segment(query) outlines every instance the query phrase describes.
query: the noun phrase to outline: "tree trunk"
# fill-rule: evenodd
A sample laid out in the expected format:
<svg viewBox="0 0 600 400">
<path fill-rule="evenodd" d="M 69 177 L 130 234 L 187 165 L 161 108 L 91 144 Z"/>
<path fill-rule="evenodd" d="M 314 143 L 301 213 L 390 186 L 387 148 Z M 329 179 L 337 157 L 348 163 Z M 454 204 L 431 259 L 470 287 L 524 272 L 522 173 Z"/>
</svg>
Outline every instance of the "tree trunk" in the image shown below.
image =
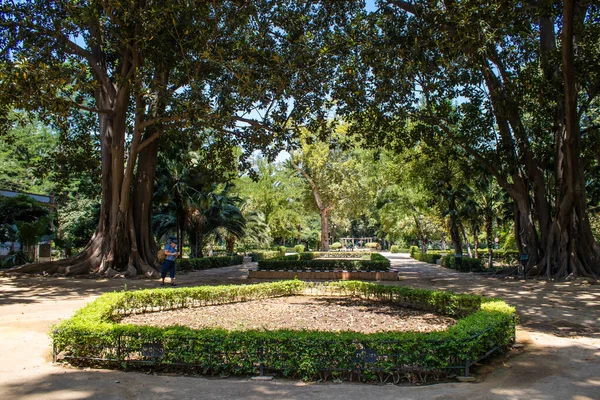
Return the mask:
<svg viewBox="0 0 600 400">
<path fill-rule="evenodd" d="M 321 251 L 329 251 L 329 231 L 328 218 L 329 208 L 325 208 L 320 210 L 321 224 Z"/>
<path fill-rule="evenodd" d="M 472 230 L 474 238 L 474 254 L 475 258 L 479 258 L 479 252 L 478 254 L 479 244 L 479 239 L 478 234 L 479 236 L 479 231 L 478 224 L 474 222 Z"/>
<path fill-rule="evenodd" d="M 313 180 L 308 173 L 301 168 L 291 159 L 290 160 L 292 165 L 307 181 L 311 187 L 314 199 L 317 206 L 320 212 L 321 220 L 321 251 L 329 251 L 329 239 L 328 216 L 333 207 L 324 203 L 321 198 L 318 188 L 316 184 Z"/>
<path fill-rule="evenodd" d="M 486 212 L 484 216 L 484 221 L 486 232 L 486 241 L 488 252 L 488 268 L 493 268 L 493 247 L 494 243 L 493 234 L 493 217 L 491 212 Z"/>
<path fill-rule="evenodd" d="M 139 274 L 148 277 L 158 277 L 157 251 L 151 228 L 151 201 L 156 169 L 156 161 L 158 149 L 158 139 L 151 142 L 138 153 L 137 149 L 141 136 L 134 137 L 127 162 L 127 170 L 125 166 L 125 136 L 129 103 L 129 89 L 123 86 L 118 92 L 111 86 L 98 88 L 95 95 L 98 108 L 107 110 L 112 109 L 112 114 L 100 113 L 99 118 L 100 136 L 102 160 L 102 194 L 100 219 L 95 233 L 82 253 L 71 259 L 26 265 L 14 271 L 32 273 L 56 273 L 68 275 L 82 275 L 91 274 L 111 277 L 116 276 L 134 277 Z M 128 68 L 125 64 L 123 70 Z"/>
<path fill-rule="evenodd" d="M 427 240 L 423 231 L 422 226 L 419 219 L 416 215 L 413 215 L 414 220 L 416 225 L 418 238 L 420 246 L 420 250 L 423 254 L 427 253 Z"/>
<path fill-rule="evenodd" d="M 451 237 L 452 245 L 453 245 L 455 254 L 462 254 L 462 243 L 460 235 L 459 230 L 458 224 L 454 215 L 449 216 L 449 232 Z"/>
<path fill-rule="evenodd" d="M 593 237 L 588 217 L 585 190 L 585 180 L 580 160 L 580 146 L 581 134 L 579 128 L 579 117 L 577 107 L 577 96 L 578 92 L 575 77 L 574 49 L 577 29 L 581 29 L 586 7 L 578 5 L 574 0 L 564 0 L 562 39 L 562 58 L 565 98 L 565 119 L 566 137 L 559 150 L 562 170 L 558 171 L 557 182 L 562 182 L 561 187 L 557 188 L 560 198 L 556 217 L 552 224 L 547 242 L 545 259 L 531 271 L 530 275 L 541 275 L 545 273 L 548 278 L 562 278 L 570 276 L 584 276 L 596 278 L 600 275 L 600 247 Z"/>
<path fill-rule="evenodd" d="M 464 242 L 467 249 L 467 254 L 469 258 L 473 258 L 472 250 L 471 249 L 470 242 L 466 234 L 466 231 L 463 224 L 460 224 L 460 231 L 461 231 Z"/>
</svg>

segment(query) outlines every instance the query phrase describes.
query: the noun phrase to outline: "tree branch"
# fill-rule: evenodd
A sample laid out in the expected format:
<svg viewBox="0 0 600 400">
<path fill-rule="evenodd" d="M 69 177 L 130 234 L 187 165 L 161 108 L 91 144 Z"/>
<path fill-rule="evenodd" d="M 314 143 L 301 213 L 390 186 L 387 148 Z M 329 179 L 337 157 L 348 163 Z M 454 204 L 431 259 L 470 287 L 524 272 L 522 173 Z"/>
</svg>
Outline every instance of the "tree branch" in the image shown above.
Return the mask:
<svg viewBox="0 0 600 400">
<path fill-rule="evenodd" d="M 391 0 L 387 2 L 411 14 L 416 15 L 416 8 L 414 4 L 405 1 L 395 0 Z"/>
</svg>

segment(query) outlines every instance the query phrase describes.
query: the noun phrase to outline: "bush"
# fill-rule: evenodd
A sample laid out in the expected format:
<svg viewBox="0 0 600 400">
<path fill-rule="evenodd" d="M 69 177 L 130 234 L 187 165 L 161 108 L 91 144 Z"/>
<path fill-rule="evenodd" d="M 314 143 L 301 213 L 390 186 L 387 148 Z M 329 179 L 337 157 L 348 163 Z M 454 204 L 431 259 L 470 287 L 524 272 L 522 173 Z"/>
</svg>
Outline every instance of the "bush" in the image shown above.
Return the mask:
<svg viewBox="0 0 600 400">
<path fill-rule="evenodd" d="M 327 270 L 371 271 L 388 271 L 390 267 L 390 261 L 386 258 L 377 253 L 371 253 L 368 260 L 331 260 L 308 258 L 315 257 L 315 253 L 302 253 L 278 258 L 270 260 L 262 260 L 258 262 L 258 270 L 280 271 L 293 270 L 297 271 L 314 270 L 320 271 Z M 353 253 L 353 257 L 357 257 L 357 253 Z"/>
<path fill-rule="evenodd" d="M 299 244 L 299 245 L 294 246 L 294 251 L 297 253 L 303 253 L 305 249 L 305 246 L 303 244 Z"/>
<path fill-rule="evenodd" d="M 431 253 L 423 253 L 417 252 L 415 253 L 414 254 L 414 258 L 417 260 L 433 264 L 436 264 L 437 260 L 441 258 L 441 254 Z"/>
<path fill-rule="evenodd" d="M 498 262 L 505 264 L 510 265 L 516 264 L 519 260 L 519 252 L 511 250 L 493 250 L 492 257 L 493 261 Z M 486 265 L 488 255 L 487 251 L 479 251 L 479 257 Z"/>
<path fill-rule="evenodd" d="M 397 374 L 399 369 L 414 373 L 438 375 L 445 369 L 474 362 L 494 348 L 506 349 L 514 339 L 516 318 L 514 308 L 499 300 L 486 299 L 476 296 L 351 281 L 312 284 L 295 280 L 251 285 L 208 286 L 172 289 L 155 289 L 105 294 L 76 312 L 74 316 L 58 325 L 52 334 L 54 352 L 88 365 L 104 364 L 123 368 L 152 366 L 179 370 L 201 371 L 205 374 L 256 374 L 263 364 L 267 371 L 274 371 L 308 380 L 318 379 L 321 373 L 335 376 L 338 371 L 358 372 L 361 380 L 372 381 L 386 374 Z M 401 305 L 409 304 L 421 309 L 434 311 L 460 318 L 456 324 L 443 332 L 422 333 L 414 332 L 362 334 L 355 332 L 336 332 L 264 330 L 227 331 L 217 328 L 196 330 L 184 327 L 163 327 L 124 325 L 118 323 L 123 315 L 225 303 L 299 294 L 307 290 L 358 297 Z M 364 362 L 367 348 L 372 357 L 370 362 Z M 161 350 L 148 353 L 148 348 Z"/>
<path fill-rule="evenodd" d="M 416 253 L 418 253 L 420 251 L 418 247 L 416 246 L 411 246 L 409 250 L 410 256 L 412 258 L 414 258 Z"/>
<path fill-rule="evenodd" d="M 334 250 L 338 250 L 342 248 L 343 247 L 341 243 L 339 242 L 335 242 L 329 247 Z"/>
<path fill-rule="evenodd" d="M 365 247 L 373 249 L 375 249 L 379 247 L 379 243 L 375 242 L 369 242 L 365 244 Z"/>
<path fill-rule="evenodd" d="M 401 248 L 401 247 L 396 245 L 392 245 L 390 248 L 390 252 L 393 253 L 410 253 L 410 249 L 405 248 Z"/>
<path fill-rule="evenodd" d="M 200 270 L 223 267 L 227 266 L 243 264 L 243 256 L 219 256 L 217 257 L 196 258 L 188 259 L 176 259 L 176 265 L 178 270 L 183 271 Z"/>
<path fill-rule="evenodd" d="M 251 253 L 252 261 L 255 261 L 254 262 L 267 259 L 272 259 L 277 258 L 281 256 L 279 251 L 254 251 Z"/>
<path fill-rule="evenodd" d="M 463 257 L 457 259 L 453 253 L 442 258 L 441 265 L 448 268 L 454 269 L 460 272 L 480 272 L 485 270 L 482 260 L 473 258 L 467 258 Z"/>
<path fill-rule="evenodd" d="M 286 246 L 279 246 L 279 248 L 278 249 L 281 256 L 285 256 L 285 255 L 287 251 L 287 250 Z"/>
</svg>

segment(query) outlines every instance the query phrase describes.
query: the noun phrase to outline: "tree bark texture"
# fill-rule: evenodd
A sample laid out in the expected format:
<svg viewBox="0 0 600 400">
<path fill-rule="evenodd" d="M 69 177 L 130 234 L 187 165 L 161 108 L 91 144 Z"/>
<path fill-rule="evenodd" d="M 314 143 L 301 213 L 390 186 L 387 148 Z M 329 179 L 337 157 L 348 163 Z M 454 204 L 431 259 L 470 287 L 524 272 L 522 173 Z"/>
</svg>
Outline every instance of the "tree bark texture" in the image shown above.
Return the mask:
<svg viewBox="0 0 600 400">
<path fill-rule="evenodd" d="M 82 253 L 71 259 L 22 266 L 13 269 L 18 272 L 37 273 L 56 273 L 68 275 L 82 275 L 91 274 L 111 277 L 116 276 L 133 277 L 139 275 L 150 277 L 159 277 L 157 251 L 151 228 L 151 202 L 156 170 L 156 162 L 158 151 L 158 144 L 156 126 L 151 126 L 145 129 L 145 139 L 154 136 L 145 146 L 139 146 L 142 141 L 142 125 L 137 112 L 133 137 L 126 156 L 126 140 L 128 111 L 131 105 L 131 84 L 126 81 L 116 83 L 108 77 L 108 72 L 93 68 L 96 80 L 101 83 L 94 92 L 97 108 L 111 111 L 99 114 L 99 124 L 102 166 L 101 183 L 102 187 L 100 219 L 95 233 Z M 125 54 L 119 75 L 135 77 L 135 66 L 131 61 L 131 54 Z M 94 63 L 104 66 L 102 50 L 94 46 L 92 51 Z M 164 109 L 158 104 L 151 108 L 149 115 L 158 114 Z M 141 106 L 136 101 L 136 107 Z"/>
</svg>

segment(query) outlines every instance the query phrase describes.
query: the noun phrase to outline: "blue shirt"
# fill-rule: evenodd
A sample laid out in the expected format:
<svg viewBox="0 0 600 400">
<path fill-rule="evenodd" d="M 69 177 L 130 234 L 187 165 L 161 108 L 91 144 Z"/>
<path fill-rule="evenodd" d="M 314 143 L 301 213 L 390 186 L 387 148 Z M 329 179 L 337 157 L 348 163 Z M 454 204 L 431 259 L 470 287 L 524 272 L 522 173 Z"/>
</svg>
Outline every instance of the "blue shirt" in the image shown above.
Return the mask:
<svg viewBox="0 0 600 400">
<path fill-rule="evenodd" d="M 171 245 L 171 243 L 169 243 L 165 245 L 164 250 L 165 252 L 176 253 L 177 251 L 177 247 L 176 245 L 174 249 Z M 175 261 L 176 257 L 175 255 L 168 255 L 164 258 L 167 260 Z"/>
</svg>

